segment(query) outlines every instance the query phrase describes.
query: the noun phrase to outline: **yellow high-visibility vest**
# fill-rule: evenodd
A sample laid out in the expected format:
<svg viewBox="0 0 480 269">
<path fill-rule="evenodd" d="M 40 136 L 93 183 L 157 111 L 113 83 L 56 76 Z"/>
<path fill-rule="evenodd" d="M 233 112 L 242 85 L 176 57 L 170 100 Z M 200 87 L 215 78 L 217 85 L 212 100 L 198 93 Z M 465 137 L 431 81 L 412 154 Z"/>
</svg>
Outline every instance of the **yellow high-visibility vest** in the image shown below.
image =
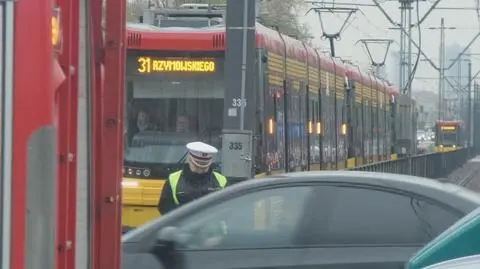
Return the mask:
<svg viewBox="0 0 480 269">
<path fill-rule="evenodd" d="M 180 204 L 177 196 L 177 189 L 178 183 L 181 177 L 182 171 L 183 170 L 178 171 L 170 174 L 168 179 L 169 181 L 172 192 L 173 197 L 175 204 L 179 205 Z M 214 171 L 213 173 L 219 185 L 222 189 L 226 187 L 227 182 L 227 178 L 219 173 Z"/>
</svg>

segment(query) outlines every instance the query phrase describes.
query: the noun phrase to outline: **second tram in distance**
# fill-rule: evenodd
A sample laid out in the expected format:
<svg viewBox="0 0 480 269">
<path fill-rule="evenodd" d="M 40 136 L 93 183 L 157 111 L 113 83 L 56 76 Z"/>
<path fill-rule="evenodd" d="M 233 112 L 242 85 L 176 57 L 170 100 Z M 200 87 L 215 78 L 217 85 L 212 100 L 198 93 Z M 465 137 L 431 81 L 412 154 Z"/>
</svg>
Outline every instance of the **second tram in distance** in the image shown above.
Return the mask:
<svg viewBox="0 0 480 269">
<path fill-rule="evenodd" d="M 447 152 L 459 149 L 463 147 L 466 142 L 465 137 L 466 139 L 465 132 L 465 125 L 463 121 L 437 121 L 435 127 L 435 152 Z"/>
</svg>

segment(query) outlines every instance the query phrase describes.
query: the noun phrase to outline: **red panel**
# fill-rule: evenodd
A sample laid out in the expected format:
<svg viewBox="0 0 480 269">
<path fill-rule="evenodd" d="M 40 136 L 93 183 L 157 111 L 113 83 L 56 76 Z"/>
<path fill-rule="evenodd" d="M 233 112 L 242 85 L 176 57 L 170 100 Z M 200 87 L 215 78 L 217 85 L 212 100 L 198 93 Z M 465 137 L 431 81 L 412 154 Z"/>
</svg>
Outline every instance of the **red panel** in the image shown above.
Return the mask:
<svg viewBox="0 0 480 269">
<path fill-rule="evenodd" d="M 76 223 L 77 174 L 76 167 L 77 141 L 78 107 L 78 67 L 79 50 L 78 46 L 79 42 L 79 0 L 58 0 L 58 4 L 62 12 L 61 16 L 63 32 L 63 50 L 59 58 L 64 73 L 67 74 L 66 80 L 58 89 L 56 93 L 56 98 L 58 113 L 58 146 L 60 157 L 58 175 L 59 175 L 58 186 L 58 224 L 57 237 L 58 252 L 57 261 L 58 269 L 75 269 Z"/>
<path fill-rule="evenodd" d="M 92 112 L 91 110 L 92 120 L 92 134 L 93 138 L 92 145 L 92 153 L 93 159 L 90 163 L 94 178 L 92 186 L 93 190 L 91 203 L 94 208 L 90 208 L 91 216 L 90 214 L 93 239 L 90 248 L 91 262 L 93 269 L 101 269 L 100 263 L 102 259 L 102 237 L 100 208 L 103 204 L 102 197 L 99 192 L 101 190 L 97 187 L 101 180 L 102 173 L 101 155 L 102 127 L 100 114 L 102 110 L 101 99 L 103 88 L 101 69 L 101 49 L 103 44 L 102 33 L 102 0 L 91 1 L 90 9 L 86 12 L 91 14 L 89 24 L 92 34 L 89 38 L 90 43 L 91 63 L 90 70 L 92 77 L 91 84 Z"/>
<path fill-rule="evenodd" d="M 14 105 L 13 135 L 14 139 L 13 148 L 13 156 L 12 209 L 12 244 L 11 249 L 12 269 L 25 269 L 25 246 L 26 179 L 27 143 L 32 134 L 42 126 L 54 124 L 54 101 L 52 85 L 52 68 L 53 64 L 51 40 L 51 28 L 50 21 L 52 13 L 52 2 L 47 0 L 23 0 L 15 2 L 15 29 L 14 38 L 15 42 L 14 53 L 14 86 L 15 92 L 13 105 Z M 31 26 L 34 21 L 34 30 Z"/>
<path fill-rule="evenodd" d="M 315 51 L 313 48 L 307 46 L 307 54 L 309 61 L 309 65 L 318 69 L 318 68 L 320 65 L 319 60 Z"/>
<path fill-rule="evenodd" d="M 96 53 L 93 69 L 95 73 L 95 88 L 93 92 L 95 137 L 94 146 L 94 161 L 95 169 L 93 222 L 94 232 L 94 240 L 92 248 L 93 269 L 120 269 L 121 209 L 121 181 L 122 175 L 121 170 L 123 159 L 123 117 L 124 99 L 126 39 L 125 32 L 126 1 L 106 0 L 105 45 L 102 51 L 102 30 L 100 17 L 102 13 L 101 0 L 96 0 L 90 11 L 93 16 L 92 25 L 95 29 L 93 47 Z M 102 87 L 102 61 L 104 61 L 105 70 L 104 75 L 104 83 Z"/>
<path fill-rule="evenodd" d="M 463 124 L 463 121 L 449 121 L 441 120 L 437 120 L 437 124 L 439 124 L 441 126 L 459 126 Z"/>
<path fill-rule="evenodd" d="M 356 68 L 352 66 L 346 66 L 346 76 L 350 79 L 352 79 L 358 83 L 362 84 L 363 79 L 361 73 L 360 75 L 360 71 Z"/>
<path fill-rule="evenodd" d="M 54 89 L 57 89 L 65 80 L 66 78 L 65 74 L 62 69 L 57 59 L 55 59 L 53 63 L 52 85 L 53 90 Z"/>
</svg>

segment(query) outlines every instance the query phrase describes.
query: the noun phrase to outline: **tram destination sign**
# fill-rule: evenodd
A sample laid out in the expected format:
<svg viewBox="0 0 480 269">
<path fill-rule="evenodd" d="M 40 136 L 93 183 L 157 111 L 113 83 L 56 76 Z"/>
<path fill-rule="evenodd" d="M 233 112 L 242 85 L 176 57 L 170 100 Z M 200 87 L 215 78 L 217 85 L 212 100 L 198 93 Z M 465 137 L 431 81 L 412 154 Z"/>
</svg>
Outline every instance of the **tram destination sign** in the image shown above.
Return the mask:
<svg viewBox="0 0 480 269">
<path fill-rule="evenodd" d="M 215 73 L 217 70 L 217 63 L 215 59 L 193 58 L 165 58 L 146 56 L 139 56 L 135 58 L 136 62 L 136 72 L 143 75 L 150 74 L 180 73 Z"/>
<path fill-rule="evenodd" d="M 455 132 L 457 128 L 455 127 L 457 126 L 441 126 L 441 130 L 445 132 Z"/>
</svg>

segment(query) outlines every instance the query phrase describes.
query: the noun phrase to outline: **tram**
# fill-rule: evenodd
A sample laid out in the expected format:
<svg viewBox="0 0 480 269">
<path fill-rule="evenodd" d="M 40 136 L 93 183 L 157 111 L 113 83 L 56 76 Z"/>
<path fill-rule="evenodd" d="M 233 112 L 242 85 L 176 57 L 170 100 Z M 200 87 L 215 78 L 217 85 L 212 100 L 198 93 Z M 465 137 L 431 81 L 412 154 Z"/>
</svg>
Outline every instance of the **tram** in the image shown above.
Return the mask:
<svg viewBox="0 0 480 269">
<path fill-rule="evenodd" d="M 465 126 L 463 121 L 437 121 L 435 128 L 435 152 L 447 152 L 456 150 L 461 148 L 464 146 Z"/>
<path fill-rule="evenodd" d="M 245 95 L 254 97 L 248 100 L 232 99 L 232 107 L 246 106 L 246 110 L 252 109 L 255 116 L 246 122 L 246 128 L 253 131 L 255 137 L 254 154 L 255 161 L 252 176 L 261 176 L 285 171 L 285 163 L 289 163 L 288 171 L 342 169 L 396 158 L 395 145 L 396 129 L 401 129 L 411 122 L 410 110 L 397 107 L 396 101 L 400 99 L 398 90 L 389 86 L 383 81 L 354 66 L 347 65 L 341 59 L 329 57 L 295 39 L 256 23 L 256 53 L 255 86 Z M 180 22 L 162 15 L 155 25 L 144 23 L 127 25 L 127 59 L 125 149 L 123 189 L 123 226 L 135 227 L 159 215 L 156 208 L 162 187 L 169 173 L 178 169 L 185 152 L 185 144 L 194 140 L 202 140 L 220 149 L 224 104 L 224 88 L 229 83 L 224 74 L 226 37 L 225 26 L 218 15 L 220 11 L 215 11 L 214 22 L 201 16 L 201 11 L 197 11 L 198 22 L 193 21 L 193 11 L 189 9 L 188 20 Z M 289 132 L 288 145 L 285 145 L 284 133 Z M 164 13 L 181 15 L 182 11 L 169 11 Z M 285 127 L 285 114 L 289 118 Z M 221 156 L 215 162 L 220 165 Z"/>
</svg>

